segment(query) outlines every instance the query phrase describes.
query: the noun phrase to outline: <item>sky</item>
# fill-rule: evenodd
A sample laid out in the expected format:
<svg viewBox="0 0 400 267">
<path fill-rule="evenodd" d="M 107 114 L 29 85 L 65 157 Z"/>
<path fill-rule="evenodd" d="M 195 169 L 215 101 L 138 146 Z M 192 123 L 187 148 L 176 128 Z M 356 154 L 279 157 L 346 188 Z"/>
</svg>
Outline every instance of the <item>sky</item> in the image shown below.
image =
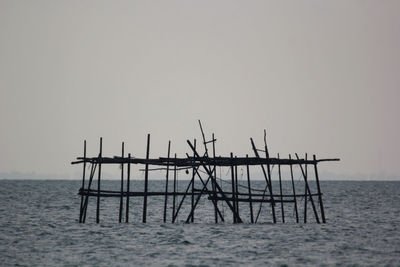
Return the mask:
<svg viewBox="0 0 400 267">
<path fill-rule="evenodd" d="M 320 158 L 341 158 L 340 162 L 321 165 L 322 170 L 344 177 L 390 176 L 400 177 L 400 166 L 398 162 L 400 127 L 398 118 L 400 94 L 400 1 L 340 1 L 186 1 L 0 1 L 0 173 L 34 173 L 39 176 L 76 178 L 81 169 L 69 163 L 82 154 L 84 139 L 88 141 L 88 155 L 97 156 L 99 137 L 103 137 L 103 151 L 106 156 L 120 155 L 122 140 L 126 145 L 125 151 L 136 157 L 145 157 L 147 132 L 151 134 L 150 157 L 166 156 L 168 140 L 172 140 L 172 151 L 182 157 L 190 150 L 185 140 L 201 137 L 197 120 L 201 118 L 208 140 L 214 132 L 217 139 L 217 154 L 225 156 L 232 152 L 240 156 L 252 153 L 249 137 L 253 137 L 257 145 L 262 146 L 265 128 L 271 156 L 287 157 L 288 153 L 315 154 Z"/>
</svg>

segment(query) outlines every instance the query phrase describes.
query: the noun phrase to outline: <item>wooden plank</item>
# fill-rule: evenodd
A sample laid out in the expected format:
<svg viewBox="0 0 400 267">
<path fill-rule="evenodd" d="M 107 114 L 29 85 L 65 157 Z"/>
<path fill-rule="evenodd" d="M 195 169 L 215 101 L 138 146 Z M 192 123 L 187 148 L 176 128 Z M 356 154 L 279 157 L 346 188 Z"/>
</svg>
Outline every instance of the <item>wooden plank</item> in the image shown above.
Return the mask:
<svg viewBox="0 0 400 267">
<path fill-rule="evenodd" d="M 279 164 L 284 165 L 307 164 L 311 164 L 323 162 L 339 161 L 341 159 L 319 159 L 315 162 L 312 160 L 307 160 L 301 159 L 297 160 L 270 158 L 269 159 L 257 157 L 239 157 L 235 158 L 232 163 L 229 157 L 218 157 L 214 158 L 204 157 L 196 157 L 196 163 L 193 164 L 193 158 L 185 158 L 169 159 L 162 157 L 152 159 L 134 158 L 129 159 L 116 156 L 114 157 L 104 157 L 100 158 L 96 157 L 88 157 L 85 159 L 79 156 L 77 161 L 71 162 L 71 164 L 80 164 L 85 162 L 90 163 L 115 164 L 127 163 L 136 164 L 148 164 L 154 166 L 166 166 L 172 162 L 179 167 L 190 167 L 206 165 L 214 165 L 224 167 L 229 167 L 232 165 L 242 166 L 251 165 L 264 165 L 268 164 L 273 165 Z"/>
</svg>

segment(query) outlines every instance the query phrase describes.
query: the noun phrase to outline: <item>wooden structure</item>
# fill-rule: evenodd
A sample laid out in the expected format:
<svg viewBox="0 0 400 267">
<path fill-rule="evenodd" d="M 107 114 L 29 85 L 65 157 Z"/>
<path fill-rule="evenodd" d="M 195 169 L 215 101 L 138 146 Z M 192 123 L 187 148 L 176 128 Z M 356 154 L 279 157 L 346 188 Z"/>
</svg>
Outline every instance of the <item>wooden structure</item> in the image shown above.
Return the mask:
<svg viewBox="0 0 400 267">
<path fill-rule="evenodd" d="M 340 159 L 317 159 L 314 154 L 312 159 L 308 159 L 306 154 L 304 158 L 300 158 L 296 152 L 294 159 L 289 154 L 288 158 L 270 157 L 268 149 L 265 130 L 264 131 L 264 149 L 258 149 L 251 137 L 250 142 L 254 156 L 237 157 L 231 153 L 229 157 L 217 157 L 215 148 L 216 140 L 213 133 L 211 140 L 206 140 L 200 120 L 199 122 L 202 135 L 203 154 L 199 152 L 196 142 L 187 141 L 190 151 L 184 158 L 179 158 L 175 155 L 171 157 L 171 142 L 168 143 L 167 157 L 150 158 L 150 133 L 147 137 L 147 143 L 146 158 L 132 158 L 130 152 L 126 157 L 123 142 L 121 156 L 104 157 L 102 151 L 102 138 L 100 138 L 100 149 L 97 157 L 87 157 L 86 152 L 86 141 L 84 141 L 83 157 L 79 157 L 71 164 L 83 164 L 83 172 L 82 185 L 79 191 L 81 199 L 80 205 L 79 222 L 84 223 L 86 219 L 89 198 L 96 198 L 96 223 L 100 223 L 100 199 L 110 197 L 119 198 L 119 222 L 129 222 L 130 198 L 143 198 L 142 219 L 143 224 L 147 222 L 148 197 L 157 196 L 163 196 L 164 201 L 162 218 L 166 223 L 168 210 L 168 198 L 172 197 L 172 206 L 171 223 L 176 222 L 184 202 L 189 208 L 190 212 L 184 215 L 183 220 L 187 223 L 194 221 L 194 213 L 201 197 L 206 196 L 213 207 L 213 215 L 215 223 L 228 221 L 225 212 L 221 212 L 221 203 L 225 204 L 231 215 L 233 223 L 240 223 L 244 222 L 257 223 L 264 204 L 269 206 L 273 224 L 279 221 L 285 223 L 285 208 L 289 204 L 296 222 L 300 223 L 301 209 L 300 203 L 303 202 L 303 222 L 307 223 L 307 205 L 311 204 L 313 217 L 317 223 L 326 222 L 317 166 L 319 162 L 336 161 Z M 102 165 L 116 164 L 121 166 L 121 172 L 120 191 L 101 190 Z M 144 165 L 144 186 L 142 191 L 131 191 L 131 164 Z M 149 191 L 149 173 L 153 170 L 165 170 L 165 191 Z M 264 180 L 262 188 L 253 188 L 251 179 L 250 166 L 260 166 Z M 186 191 L 177 191 L 177 172 L 184 170 L 187 174 L 191 170 L 191 179 L 187 181 Z M 217 175 L 217 167 L 229 168 L 231 175 L 229 190 L 223 189 L 221 183 L 228 181 L 219 179 Z M 283 174 L 282 170 L 285 166 L 288 172 L 291 189 L 290 195 L 283 193 L 282 186 Z M 301 183 L 304 193 L 299 193 L 295 186 L 293 169 L 297 165 L 301 172 Z M 246 185 L 238 184 L 238 167 L 245 168 L 247 181 Z M 249 211 L 249 218 L 241 217 L 240 203 L 248 205 Z M 272 169 L 276 165 L 278 169 L 277 179 L 273 179 Z M 173 173 L 173 191 L 169 190 L 170 173 Z M 308 166 L 312 167 L 314 180 L 310 181 Z M 92 187 L 93 182 L 97 177 L 97 188 Z M 89 164 L 91 172 L 85 173 Z M 201 185 L 199 189 L 195 187 L 196 182 Z M 277 212 L 282 216 L 277 218 Z M 239 192 L 239 187 L 244 189 Z"/>
</svg>

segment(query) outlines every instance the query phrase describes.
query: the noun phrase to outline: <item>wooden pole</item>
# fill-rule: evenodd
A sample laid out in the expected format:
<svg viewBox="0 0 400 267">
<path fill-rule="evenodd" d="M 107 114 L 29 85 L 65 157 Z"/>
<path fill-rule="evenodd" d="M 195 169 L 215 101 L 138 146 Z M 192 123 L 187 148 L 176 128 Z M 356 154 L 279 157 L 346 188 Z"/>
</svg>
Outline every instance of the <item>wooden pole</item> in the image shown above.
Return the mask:
<svg viewBox="0 0 400 267">
<path fill-rule="evenodd" d="M 236 215 L 235 217 L 237 210 L 236 210 L 235 193 L 235 178 L 233 162 L 233 153 L 231 152 L 230 154 L 232 162 L 231 165 L 231 178 L 232 194 L 232 198 L 233 214 L 233 223 L 236 223 Z"/>
<path fill-rule="evenodd" d="M 90 190 L 92 182 L 93 182 L 94 175 L 97 167 L 97 165 L 96 163 L 92 163 L 90 175 L 88 183 L 88 189 L 86 190 Z M 83 208 L 83 214 L 82 223 L 85 223 L 86 219 L 87 209 L 89 197 L 88 193 L 87 195 L 86 193 Z"/>
<path fill-rule="evenodd" d="M 291 179 L 293 192 L 294 201 L 295 213 L 296 219 L 296 223 L 299 223 L 299 219 L 298 212 L 297 203 L 295 187 L 294 181 L 293 170 L 292 164 L 290 164 Z M 291 156 L 289 153 L 289 160 L 291 160 Z"/>
<path fill-rule="evenodd" d="M 164 208 L 163 221 L 165 224 L 166 220 L 166 214 L 168 198 L 168 192 L 169 168 L 169 164 L 168 162 L 166 176 L 165 191 Z M 171 141 L 169 141 L 168 146 L 168 153 L 167 158 L 169 162 L 170 154 L 170 149 Z"/>
<path fill-rule="evenodd" d="M 121 178 L 120 195 L 120 200 L 119 217 L 119 223 L 123 222 L 122 221 L 123 204 L 123 200 L 124 178 L 124 165 L 122 162 L 121 167 Z M 122 142 L 122 160 L 124 157 L 124 142 Z"/>
<path fill-rule="evenodd" d="M 126 223 L 130 222 L 129 221 L 129 203 L 130 187 L 130 168 L 131 164 L 129 162 L 128 164 L 128 168 L 127 173 L 128 171 L 127 178 L 127 188 L 126 205 Z M 129 152 L 128 156 L 129 160 L 131 158 L 131 154 Z"/>
<path fill-rule="evenodd" d="M 190 219 L 193 224 L 194 220 L 194 191 L 195 187 L 194 189 L 195 177 L 195 167 L 193 167 L 192 170 L 192 187 L 191 204 L 191 209 L 192 213 L 190 214 L 192 214 L 191 219 Z M 194 149 L 196 149 L 196 139 L 194 139 Z M 195 153 L 193 153 L 193 158 L 195 157 Z"/>
<path fill-rule="evenodd" d="M 100 160 L 99 164 L 98 173 L 98 182 L 97 195 L 97 199 L 96 216 L 96 223 L 99 223 L 100 213 L 100 192 L 101 186 L 100 182 L 101 176 L 101 168 L 102 150 L 102 137 L 100 137 L 100 147 L 99 160 Z"/>
<path fill-rule="evenodd" d="M 308 192 L 308 196 L 310 197 L 310 201 L 312 205 L 312 207 L 315 217 L 317 223 L 320 223 L 318 214 L 314 203 L 311 191 L 309 187 L 308 182 L 306 178 L 307 175 L 306 174 L 303 169 L 301 164 L 299 164 L 300 169 L 301 169 L 306 186 L 306 188 Z M 300 160 L 296 152 L 295 156 L 296 155 L 297 160 Z M 307 164 L 306 162 L 305 164 Z M 304 196 L 306 196 L 305 194 Z"/>
<path fill-rule="evenodd" d="M 173 220 L 174 222 L 179 213 L 181 207 L 186 197 L 187 196 L 192 183 L 192 181 L 191 179 L 187 187 L 185 192 L 182 197 L 177 209 L 175 213 L 173 213 Z"/>
<path fill-rule="evenodd" d="M 248 186 L 249 202 L 251 221 L 251 223 L 254 223 L 253 211 L 252 198 L 251 186 L 250 179 L 250 175 L 249 166 L 248 164 L 246 165 L 247 171 L 247 176 Z M 248 158 L 248 156 L 246 153 L 246 158 Z"/>
<path fill-rule="evenodd" d="M 208 191 L 205 193 L 209 195 L 209 199 L 211 199 L 215 209 L 217 210 L 217 214 L 220 218 L 222 222 L 224 222 L 224 218 L 220 211 L 219 210 L 217 204 L 216 206 L 217 201 L 214 199 L 214 195 L 211 190 L 211 194 L 207 189 L 207 185 L 208 183 L 212 178 L 210 175 L 205 183 L 198 171 L 198 167 L 196 167 L 195 170 L 195 172 L 199 178 L 200 181 L 203 185 L 203 187 L 204 190 L 201 191 Z M 179 208 L 178 209 L 179 211 Z"/>
<path fill-rule="evenodd" d="M 271 205 L 273 216 L 273 222 L 276 223 L 275 208 L 275 203 L 273 195 L 272 186 L 270 183 L 270 179 L 268 178 L 270 175 L 270 170 L 268 167 L 268 176 L 263 165 L 261 163 L 261 167 L 264 177 L 266 181 L 267 186 L 264 191 L 264 193 L 262 199 L 264 199 L 264 196 L 266 192 L 266 189 L 268 189 L 270 194 Z M 260 158 L 259 154 L 252 138 L 250 138 L 251 144 L 256 157 L 259 158 Z M 262 203 L 261 201 L 260 204 L 258 212 L 256 217 L 255 222 L 257 222 L 259 216 L 261 211 Z M 267 158 L 267 159 L 269 163 L 269 155 Z M 270 164 L 267 164 L 267 168 L 269 165 Z"/>
<path fill-rule="evenodd" d="M 282 222 L 285 223 L 284 209 L 283 198 L 282 186 L 281 171 L 281 166 L 282 165 L 278 164 L 279 183 L 280 189 L 281 208 L 282 218 Z M 278 159 L 280 158 L 278 152 Z"/>
<path fill-rule="evenodd" d="M 269 182 L 270 189 L 271 195 L 271 203 L 273 219 L 273 222 L 276 223 L 275 207 L 275 203 L 273 197 L 272 181 L 270 165 L 269 161 L 270 159 L 269 154 L 266 137 L 266 131 L 264 128 L 264 138 L 265 150 L 267 162 L 267 170 Z"/>
<path fill-rule="evenodd" d="M 308 202 L 307 193 L 308 178 L 307 171 L 307 164 L 305 163 L 304 171 L 305 173 L 304 177 L 305 183 L 304 191 L 305 190 L 304 196 L 305 194 L 304 201 L 304 223 L 308 222 L 307 221 L 307 200 Z M 307 161 L 307 153 L 305 153 L 305 161 Z"/>
<path fill-rule="evenodd" d="M 172 219 L 172 223 L 176 222 L 175 221 L 175 212 L 176 196 L 176 189 L 177 173 L 177 167 L 175 162 L 174 169 L 174 173 L 173 190 L 173 204 Z M 175 156 L 174 157 L 176 162 L 176 160 L 177 156 L 175 152 Z"/>
<path fill-rule="evenodd" d="M 264 143 L 266 156 L 267 160 L 268 176 L 269 181 L 271 189 L 272 192 L 272 180 L 270 172 L 269 156 L 269 152 L 267 144 L 266 134 L 266 130 L 264 128 Z"/>
<path fill-rule="evenodd" d="M 203 187 L 199 194 L 198 195 L 196 200 L 192 208 L 188 217 L 187 218 L 186 222 L 187 224 L 190 220 L 192 216 L 193 218 L 194 212 L 194 211 L 201 197 L 202 196 L 204 191 L 206 190 L 208 182 L 210 181 L 210 177 L 209 177 L 206 182 L 203 186 Z"/>
<path fill-rule="evenodd" d="M 221 194 L 221 198 L 224 200 L 231 211 L 236 214 L 234 208 L 228 200 L 228 199 L 225 194 L 222 190 L 220 186 L 216 182 L 216 189 L 217 189 L 219 194 Z M 204 169 L 209 177 L 212 177 L 212 172 L 204 163 L 200 163 L 200 164 Z M 187 140 L 188 145 L 189 145 L 197 158 L 201 158 L 200 157 L 196 150 L 193 146 L 189 140 Z M 237 219 L 238 223 L 242 223 L 240 216 L 237 216 Z"/>
<path fill-rule="evenodd" d="M 325 215 L 324 210 L 322 199 L 322 195 L 320 187 L 319 179 L 318 175 L 317 166 L 316 156 L 314 155 L 313 154 L 314 166 L 315 176 L 317 184 L 317 187 L 319 199 L 320 208 L 322 220 L 323 223 L 326 223 Z"/>
<path fill-rule="evenodd" d="M 198 120 L 201 132 L 202 133 L 203 143 L 205 147 L 205 155 L 209 156 L 208 155 L 208 151 L 206 142 L 205 135 L 203 130 L 202 125 L 200 120 Z"/>
<path fill-rule="evenodd" d="M 145 223 L 146 223 L 147 210 L 147 202 L 148 184 L 148 168 L 149 164 L 147 162 L 149 161 L 146 161 L 145 168 L 145 173 L 144 190 L 144 194 L 143 209 L 142 222 Z M 147 137 L 147 145 L 146 156 L 146 160 L 150 159 L 149 158 L 150 142 L 150 134 L 148 134 Z"/>
<path fill-rule="evenodd" d="M 86 140 L 84 140 L 84 161 L 83 167 L 82 184 L 81 189 L 84 190 L 85 182 L 86 164 Z M 81 197 L 80 208 L 79 223 L 82 223 L 83 205 L 84 203 L 84 196 L 82 193 Z"/>
<path fill-rule="evenodd" d="M 213 193 L 215 200 L 214 211 L 215 223 L 218 223 L 217 204 L 218 205 L 216 189 L 215 182 L 216 184 L 216 165 L 214 165 L 214 177 L 212 185 Z M 213 155 L 214 160 L 215 158 L 216 153 L 215 148 L 215 141 L 216 141 L 214 137 L 214 133 L 212 133 Z"/>
<path fill-rule="evenodd" d="M 239 214 L 239 200 L 238 202 L 239 197 L 238 182 L 238 176 L 237 165 L 235 165 L 235 192 L 236 212 L 238 216 Z M 236 156 L 235 157 L 236 159 Z"/>
</svg>

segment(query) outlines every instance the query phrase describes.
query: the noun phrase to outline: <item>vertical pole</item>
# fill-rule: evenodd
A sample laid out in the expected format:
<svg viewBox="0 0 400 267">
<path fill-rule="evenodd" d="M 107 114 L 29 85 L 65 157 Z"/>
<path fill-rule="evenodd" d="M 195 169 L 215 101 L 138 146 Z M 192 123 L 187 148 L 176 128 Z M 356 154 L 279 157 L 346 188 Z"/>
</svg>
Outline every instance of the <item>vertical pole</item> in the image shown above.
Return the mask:
<svg viewBox="0 0 400 267">
<path fill-rule="evenodd" d="M 307 175 L 307 163 L 305 163 L 305 177 L 304 175 L 305 183 L 305 191 L 304 195 L 305 193 L 304 200 L 304 223 L 308 222 L 307 221 L 307 203 L 308 199 L 307 194 L 307 182 L 308 184 L 307 178 L 308 180 Z M 307 153 L 305 153 L 305 161 L 307 161 Z"/>
<path fill-rule="evenodd" d="M 97 163 L 91 163 L 91 167 L 90 176 L 88 181 L 88 185 L 87 190 L 89 191 L 91 188 L 91 186 L 94 176 L 97 166 Z M 85 223 L 86 219 L 87 211 L 88 202 L 89 198 L 89 194 L 86 194 L 83 206 L 82 223 Z"/>
<path fill-rule="evenodd" d="M 274 223 L 276 223 L 275 210 L 275 204 L 274 197 L 271 184 L 270 183 L 270 179 L 267 177 L 270 176 L 270 169 L 268 168 L 269 169 L 268 176 L 262 163 L 260 166 L 262 170 L 267 185 L 263 193 L 262 200 L 263 200 L 267 189 L 268 189 L 270 194 L 270 198 L 273 216 Z M 250 138 L 251 144 L 253 148 L 254 153 L 257 158 L 260 158 L 256 147 L 252 138 Z M 255 222 L 256 223 L 260 214 L 263 202 L 260 202 L 259 209 L 256 217 Z M 269 155 L 266 153 L 267 155 L 267 159 L 266 157 L 267 163 L 267 168 L 269 165 Z M 267 148 L 266 143 L 266 134 L 264 130 L 264 135 L 265 147 Z M 266 152 L 267 152 L 267 149 L 266 148 Z"/>
<path fill-rule="evenodd" d="M 102 137 L 100 137 L 100 146 L 99 161 L 98 178 L 98 183 L 97 196 L 97 200 L 96 217 L 96 223 L 99 223 L 100 209 L 100 190 L 101 186 L 100 184 L 101 174 L 101 170 L 102 152 Z"/>
<path fill-rule="evenodd" d="M 290 161 L 290 165 L 291 179 L 293 192 L 294 202 L 295 211 L 296 219 L 296 223 L 299 223 L 299 219 L 298 212 L 297 203 L 295 187 L 293 173 L 293 169 L 292 164 Z M 289 153 L 289 159 L 291 162 L 291 156 Z"/>
<path fill-rule="evenodd" d="M 192 170 L 192 186 L 191 190 L 192 188 L 191 201 L 191 209 L 192 213 L 191 220 L 192 224 L 194 221 L 194 204 L 195 206 L 194 197 L 194 191 L 195 175 L 195 167 L 193 167 Z M 196 149 L 196 139 L 194 139 L 194 149 Z M 195 158 L 195 153 L 193 153 L 193 158 Z"/>
<path fill-rule="evenodd" d="M 278 169 L 279 179 L 280 191 L 281 207 L 282 218 L 282 222 L 285 223 L 284 209 L 283 198 L 282 187 L 281 170 L 281 165 L 282 164 L 278 163 Z M 279 152 L 278 155 L 278 161 L 280 157 L 279 156 Z"/>
<path fill-rule="evenodd" d="M 84 192 L 85 179 L 86 165 L 86 140 L 84 140 L 84 155 L 83 172 L 82 178 L 81 195 L 80 212 L 79 219 L 79 223 L 82 223 L 82 219 L 84 198 L 83 192 Z"/>
<path fill-rule="evenodd" d="M 238 176 L 237 165 L 235 165 L 235 188 L 236 210 L 237 215 L 239 216 L 239 198 L 238 181 Z M 237 158 L 236 155 L 235 158 Z"/>
<path fill-rule="evenodd" d="M 251 186 L 250 179 L 250 175 L 249 166 L 248 164 L 246 165 L 247 171 L 247 176 L 248 188 L 249 200 L 250 214 L 251 218 L 249 219 L 251 219 L 251 223 L 254 223 L 253 211 L 252 200 Z M 246 159 L 248 159 L 248 154 L 246 154 Z"/>
<path fill-rule="evenodd" d="M 270 161 L 269 154 L 266 137 L 266 131 L 264 128 L 264 138 L 265 150 L 267 162 L 267 170 L 269 182 L 271 197 L 271 203 L 273 219 L 273 223 L 276 223 L 275 206 L 275 202 L 273 196 L 272 182 L 270 165 Z"/>
<path fill-rule="evenodd" d="M 214 211 L 215 223 L 218 223 L 218 218 L 217 209 L 218 205 L 216 189 L 215 182 L 216 184 L 216 166 L 214 163 L 214 177 L 212 185 L 213 192 L 213 196 L 215 200 Z M 215 140 L 214 133 L 212 133 L 212 137 L 213 151 L 213 157 L 215 161 L 215 154 L 216 156 L 215 147 Z"/>
<path fill-rule="evenodd" d="M 269 184 L 271 195 L 271 204 L 273 219 L 273 223 L 276 223 L 275 206 L 275 201 L 274 201 L 272 185 L 271 173 L 269 159 L 269 155 L 267 151 L 267 171 L 269 179 Z"/>
<path fill-rule="evenodd" d="M 171 141 L 169 141 L 168 146 L 168 152 L 167 159 L 168 163 L 167 168 L 166 177 L 165 192 L 164 207 L 163 221 L 165 224 L 166 220 L 166 214 L 168 198 L 168 191 L 169 173 L 169 165 L 170 153 L 170 149 Z"/>
<path fill-rule="evenodd" d="M 306 172 L 305 173 L 301 164 L 299 164 L 301 170 L 303 175 L 304 180 L 306 187 L 306 189 L 308 193 L 309 199 L 311 203 L 315 218 L 317 223 L 320 223 L 319 218 L 315 204 L 313 200 L 311 191 L 306 178 L 307 177 L 307 173 Z M 296 153 L 297 160 L 300 161 L 300 160 L 297 154 Z M 306 165 L 309 163 L 305 162 Z"/>
<path fill-rule="evenodd" d="M 174 170 L 174 174 L 173 189 L 173 204 L 172 219 L 172 223 L 176 222 L 175 221 L 175 212 L 176 196 L 176 186 L 177 176 L 177 172 L 176 157 L 177 157 L 175 152 L 174 158 L 175 158 Z"/>
<path fill-rule="evenodd" d="M 146 223 L 147 210 L 147 202 L 148 184 L 148 165 L 149 167 L 148 161 L 149 157 L 150 141 L 150 134 L 148 134 L 147 137 L 147 144 L 146 157 L 145 172 L 144 191 L 143 211 L 142 222 L 145 223 Z"/>
<path fill-rule="evenodd" d="M 322 199 L 320 186 L 319 179 L 318 175 L 317 166 L 316 156 L 314 155 L 313 154 L 314 166 L 315 176 L 317 184 L 317 187 L 319 199 L 320 208 L 322 220 L 323 223 L 326 223 L 325 215 L 324 210 Z"/>
<path fill-rule="evenodd" d="M 131 165 L 129 161 L 128 165 L 127 176 L 127 187 L 126 204 L 126 223 L 130 222 L 129 221 L 129 205 L 130 189 L 130 167 Z M 131 158 L 131 154 L 129 152 L 128 156 L 129 160 Z"/>
<path fill-rule="evenodd" d="M 235 223 L 237 222 L 236 217 L 236 211 L 235 194 L 235 177 L 234 173 L 233 158 L 233 154 L 232 152 L 230 153 L 231 159 L 231 177 L 232 193 L 232 197 L 233 215 L 233 223 Z"/>
<path fill-rule="evenodd" d="M 123 194 L 124 176 L 124 165 L 122 162 L 121 167 L 121 178 L 120 195 L 120 200 L 119 217 L 119 223 L 123 222 L 122 221 L 123 203 Z M 124 142 L 122 142 L 122 161 L 124 157 Z"/>
</svg>

